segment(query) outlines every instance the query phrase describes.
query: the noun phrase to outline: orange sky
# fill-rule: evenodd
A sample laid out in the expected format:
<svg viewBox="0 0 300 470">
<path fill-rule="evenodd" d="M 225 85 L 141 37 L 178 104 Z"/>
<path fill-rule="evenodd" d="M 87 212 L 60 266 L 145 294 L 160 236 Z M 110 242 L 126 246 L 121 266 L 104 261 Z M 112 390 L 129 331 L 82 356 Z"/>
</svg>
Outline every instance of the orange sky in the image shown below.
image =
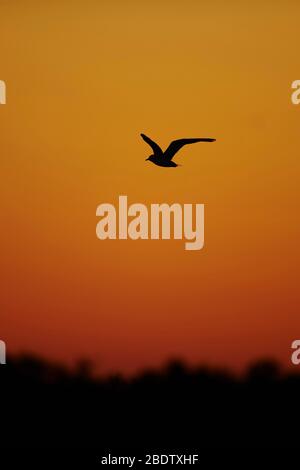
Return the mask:
<svg viewBox="0 0 300 470">
<path fill-rule="evenodd" d="M 133 371 L 144 366 L 158 365 L 171 357 L 181 357 L 192 363 L 201 362 L 238 369 L 254 358 L 270 356 L 289 366 L 291 342 L 300 336 L 299 299 L 299 137 L 300 107 L 291 104 L 291 82 L 300 78 L 300 59 L 298 54 L 300 5 L 295 1 L 196 2 L 146 1 L 29 1 L 25 4 L 12 0 L 0 4 L 0 78 L 7 84 L 7 105 L 0 107 L 1 145 L 1 311 L 0 338 L 6 341 L 8 352 L 30 351 L 46 357 L 70 362 L 79 357 L 89 357 L 103 370 Z M 103 202 L 117 203 L 119 194 L 126 194 L 130 202 L 205 203 L 205 248 L 201 251 L 185 251 L 183 241 L 99 241 L 95 234 L 97 205 Z M 150 151 L 138 135 L 144 132 L 165 147 L 176 137 L 216 137 L 216 144 L 198 144 L 182 150 L 175 160 L 184 166 L 174 169 L 160 168 L 144 161 Z"/>
</svg>

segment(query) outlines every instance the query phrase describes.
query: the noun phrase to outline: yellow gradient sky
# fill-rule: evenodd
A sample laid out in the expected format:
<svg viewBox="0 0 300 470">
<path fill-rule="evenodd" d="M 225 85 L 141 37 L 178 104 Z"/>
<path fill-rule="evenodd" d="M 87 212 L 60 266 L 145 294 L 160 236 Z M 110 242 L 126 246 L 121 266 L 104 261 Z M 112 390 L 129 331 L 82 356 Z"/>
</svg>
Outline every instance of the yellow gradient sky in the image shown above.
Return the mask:
<svg viewBox="0 0 300 470">
<path fill-rule="evenodd" d="M 171 357 L 181 357 L 192 363 L 201 362 L 238 369 L 254 358 L 270 356 L 289 366 L 291 342 L 300 335 L 299 300 L 299 141 L 300 107 L 291 104 L 291 82 L 300 78 L 299 37 L 300 4 L 295 1 L 184 1 L 32 1 L 22 2 L 0 1 L 0 78 L 7 84 L 7 105 L 0 106 L 1 152 L 1 338 L 7 342 L 8 352 L 30 351 L 43 356 L 70 362 L 81 356 L 92 358 L 102 370 L 133 371 L 144 366 L 157 365 Z M 103 202 L 117 203 L 119 194 L 128 195 L 129 202 L 205 203 L 205 248 L 201 252 L 185 251 L 183 241 L 99 241 L 95 234 L 97 205 Z M 144 132 L 165 147 L 176 137 L 216 137 L 216 144 L 199 144 L 183 149 L 175 160 L 184 166 L 173 169 L 160 168 L 144 161 L 150 151 L 138 135 Z"/>
</svg>

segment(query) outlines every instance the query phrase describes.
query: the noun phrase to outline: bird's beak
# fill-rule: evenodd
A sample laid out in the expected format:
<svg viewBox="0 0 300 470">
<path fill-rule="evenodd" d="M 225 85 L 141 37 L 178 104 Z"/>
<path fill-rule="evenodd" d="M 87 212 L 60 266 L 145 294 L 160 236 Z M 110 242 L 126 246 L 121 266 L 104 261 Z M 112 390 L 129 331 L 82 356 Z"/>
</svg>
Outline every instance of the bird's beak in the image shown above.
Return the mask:
<svg viewBox="0 0 300 470">
<path fill-rule="evenodd" d="M 146 158 L 145 161 L 149 160 L 149 158 Z"/>
</svg>

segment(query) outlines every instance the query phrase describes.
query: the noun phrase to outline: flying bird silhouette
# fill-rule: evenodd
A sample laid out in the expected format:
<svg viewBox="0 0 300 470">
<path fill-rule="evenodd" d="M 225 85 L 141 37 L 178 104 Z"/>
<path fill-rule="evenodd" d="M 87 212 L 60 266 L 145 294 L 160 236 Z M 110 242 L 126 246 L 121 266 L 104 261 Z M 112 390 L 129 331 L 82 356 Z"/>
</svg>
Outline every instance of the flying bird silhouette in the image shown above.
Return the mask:
<svg viewBox="0 0 300 470">
<path fill-rule="evenodd" d="M 146 160 L 148 160 L 159 166 L 168 167 L 176 167 L 179 165 L 172 161 L 174 156 L 184 145 L 199 142 L 213 142 L 217 139 L 207 138 L 187 138 L 175 140 L 171 142 L 167 149 L 163 152 L 159 145 L 152 140 L 144 134 L 141 134 L 141 136 L 145 142 L 149 144 L 155 154 L 150 155 Z"/>
</svg>

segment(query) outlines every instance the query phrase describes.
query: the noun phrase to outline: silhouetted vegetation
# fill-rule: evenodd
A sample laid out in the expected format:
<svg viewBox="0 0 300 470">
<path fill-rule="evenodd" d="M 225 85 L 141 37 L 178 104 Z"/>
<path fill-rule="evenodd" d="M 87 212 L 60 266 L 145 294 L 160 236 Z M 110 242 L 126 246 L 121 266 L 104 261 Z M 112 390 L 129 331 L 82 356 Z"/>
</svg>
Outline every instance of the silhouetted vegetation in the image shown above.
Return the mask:
<svg viewBox="0 0 300 470">
<path fill-rule="evenodd" d="M 146 371 L 129 380 L 117 375 L 103 378 L 93 378 L 89 362 L 81 362 L 74 371 L 31 357 L 8 358 L 8 364 L 0 368 L 1 385 L 1 411 L 2 447 L 12 447 L 77 448 L 98 447 L 110 449 L 114 447 L 154 450 L 188 448 L 272 448 L 297 446 L 299 438 L 297 432 L 300 389 L 300 375 L 282 373 L 276 363 L 265 361 L 253 365 L 243 377 L 238 378 L 225 372 L 211 370 L 204 367 L 189 368 L 179 361 L 170 362 L 166 367 L 155 371 Z"/>
</svg>

